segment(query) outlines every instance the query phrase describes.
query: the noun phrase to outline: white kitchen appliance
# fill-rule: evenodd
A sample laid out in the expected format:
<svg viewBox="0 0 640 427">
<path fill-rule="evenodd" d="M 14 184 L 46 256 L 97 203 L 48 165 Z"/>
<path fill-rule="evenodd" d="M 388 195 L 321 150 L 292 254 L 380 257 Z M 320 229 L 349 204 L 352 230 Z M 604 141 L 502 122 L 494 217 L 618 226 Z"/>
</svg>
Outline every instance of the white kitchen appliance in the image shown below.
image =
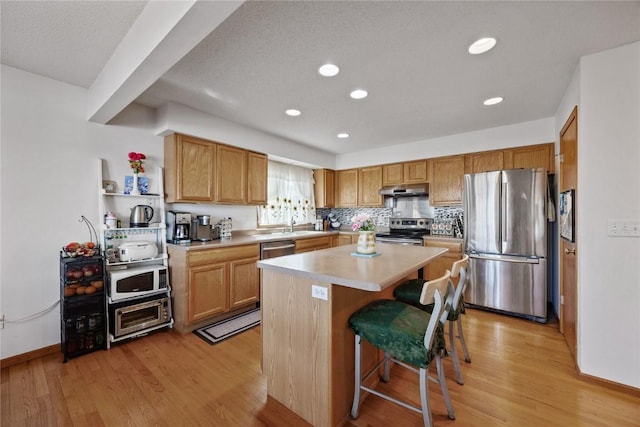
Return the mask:
<svg viewBox="0 0 640 427">
<path fill-rule="evenodd" d="M 145 296 L 161 292 L 164 294 L 169 288 L 169 282 L 168 267 L 161 265 L 153 265 L 149 266 L 142 266 L 132 267 L 116 270 L 112 270 L 108 272 L 108 288 L 110 299 L 115 301 Z"/>
<path fill-rule="evenodd" d="M 158 248 L 156 244 L 152 242 L 138 241 L 140 242 L 129 242 L 123 243 L 118 247 L 120 261 L 123 262 L 136 261 L 148 259 L 152 259 L 158 255 Z"/>
</svg>

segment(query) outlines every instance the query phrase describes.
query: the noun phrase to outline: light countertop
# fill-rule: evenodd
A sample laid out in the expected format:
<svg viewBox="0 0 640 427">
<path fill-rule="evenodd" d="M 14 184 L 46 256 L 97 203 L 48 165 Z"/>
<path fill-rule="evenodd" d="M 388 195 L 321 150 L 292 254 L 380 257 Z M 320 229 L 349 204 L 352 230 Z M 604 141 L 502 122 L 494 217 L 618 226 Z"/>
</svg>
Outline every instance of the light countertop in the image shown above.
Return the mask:
<svg viewBox="0 0 640 427">
<path fill-rule="evenodd" d="M 255 234 L 234 233 L 232 238 L 223 240 L 219 239 L 204 242 L 192 241 L 187 244 L 168 244 L 175 248 L 182 249 L 186 251 L 220 248 L 243 245 L 257 244 L 267 242 L 283 240 L 295 240 L 308 238 L 338 235 L 339 231 L 326 231 L 300 230 L 292 232 L 279 232 Z"/>
<path fill-rule="evenodd" d="M 446 248 L 400 245 L 377 243 L 376 248 L 380 255 L 373 257 L 352 256 L 356 249 L 356 245 L 349 245 L 258 261 L 258 267 L 263 269 L 276 271 L 292 275 L 368 291 L 380 291 L 404 278 L 423 267 L 431 261 L 447 252 Z"/>
</svg>

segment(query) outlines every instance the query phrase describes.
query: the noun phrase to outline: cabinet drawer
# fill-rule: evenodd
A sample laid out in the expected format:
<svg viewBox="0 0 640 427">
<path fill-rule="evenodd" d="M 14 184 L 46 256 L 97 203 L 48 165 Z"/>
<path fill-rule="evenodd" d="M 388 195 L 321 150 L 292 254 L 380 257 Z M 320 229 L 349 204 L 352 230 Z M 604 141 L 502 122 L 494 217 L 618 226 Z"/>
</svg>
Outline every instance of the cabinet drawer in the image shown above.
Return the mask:
<svg viewBox="0 0 640 427">
<path fill-rule="evenodd" d="M 452 253 L 462 253 L 462 242 L 455 242 L 439 240 L 433 240 L 425 239 L 424 246 L 435 247 L 441 247 L 446 248 L 450 251 L 446 254 L 449 255 Z"/>
<path fill-rule="evenodd" d="M 213 263 L 219 263 L 231 261 L 236 259 L 240 259 L 254 257 L 259 257 L 259 244 L 253 245 L 234 246 L 230 247 L 192 251 L 188 253 L 187 261 L 189 266 L 194 266 Z"/>
<path fill-rule="evenodd" d="M 296 253 L 304 252 L 313 250 L 331 248 L 331 239 L 329 235 L 325 237 L 319 237 L 304 239 L 298 239 L 296 242 Z"/>
</svg>

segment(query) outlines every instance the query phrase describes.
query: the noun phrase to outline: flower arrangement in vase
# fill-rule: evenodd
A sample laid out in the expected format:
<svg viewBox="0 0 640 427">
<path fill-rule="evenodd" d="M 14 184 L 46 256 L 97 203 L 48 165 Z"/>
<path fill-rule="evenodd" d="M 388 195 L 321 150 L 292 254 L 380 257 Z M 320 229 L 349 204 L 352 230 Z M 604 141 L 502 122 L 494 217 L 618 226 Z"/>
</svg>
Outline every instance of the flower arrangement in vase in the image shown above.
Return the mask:
<svg viewBox="0 0 640 427">
<path fill-rule="evenodd" d="M 375 229 L 375 224 L 368 214 L 358 214 L 351 218 L 352 225 L 351 227 L 353 231 L 358 231 L 359 235 L 357 243 L 356 252 L 362 254 L 376 254 L 375 237 L 374 231 Z"/>
<path fill-rule="evenodd" d="M 129 152 L 128 154 L 128 158 L 130 166 L 133 172 L 133 180 L 131 192 L 130 194 L 135 195 L 139 195 L 140 193 L 138 182 L 138 175 L 145 172 L 143 164 L 146 157 L 143 153 Z"/>
</svg>

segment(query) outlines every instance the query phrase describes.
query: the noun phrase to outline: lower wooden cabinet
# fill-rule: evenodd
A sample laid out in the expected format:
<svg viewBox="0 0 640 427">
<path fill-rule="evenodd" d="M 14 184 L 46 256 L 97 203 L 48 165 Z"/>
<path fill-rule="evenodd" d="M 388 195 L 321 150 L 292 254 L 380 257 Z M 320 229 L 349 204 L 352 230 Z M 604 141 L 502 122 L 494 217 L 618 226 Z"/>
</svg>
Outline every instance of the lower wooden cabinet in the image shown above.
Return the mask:
<svg viewBox="0 0 640 427">
<path fill-rule="evenodd" d="M 430 262 L 427 266 L 425 279 L 430 280 L 438 278 L 444 275 L 445 271 L 451 269 L 453 262 L 454 262 L 462 258 L 463 250 L 463 241 L 459 239 L 439 238 L 425 238 L 425 246 L 436 247 L 443 247 L 450 250 L 442 256 Z"/>
<path fill-rule="evenodd" d="M 323 236 L 321 237 L 317 237 L 304 239 L 300 239 L 296 240 L 296 253 L 300 253 L 323 249 L 332 248 L 332 240 L 331 236 Z"/>
<path fill-rule="evenodd" d="M 338 236 L 338 246 L 354 244 L 358 243 L 357 242 L 359 237 L 357 233 L 340 233 Z"/>
<path fill-rule="evenodd" d="M 254 244 L 211 249 L 191 250 L 170 245 L 168 249 L 170 260 L 170 278 L 173 291 L 175 328 L 183 333 L 189 332 L 200 323 L 242 307 L 257 303 L 259 299 L 260 274 L 257 265 L 259 258 L 259 244 Z"/>
</svg>

